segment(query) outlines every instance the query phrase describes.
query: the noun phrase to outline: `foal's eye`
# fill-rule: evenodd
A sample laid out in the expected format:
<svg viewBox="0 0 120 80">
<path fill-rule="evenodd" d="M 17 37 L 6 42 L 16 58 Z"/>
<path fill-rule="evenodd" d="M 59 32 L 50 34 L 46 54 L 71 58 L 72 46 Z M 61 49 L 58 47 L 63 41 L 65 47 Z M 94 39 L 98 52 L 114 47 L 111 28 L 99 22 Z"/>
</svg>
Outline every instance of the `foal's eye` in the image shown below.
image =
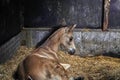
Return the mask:
<svg viewBox="0 0 120 80">
<path fill-rule="evenodd" d="M 70 37 L 69 41 L 71 42 L 73 39 L 73 37 Z"/>
</svg>

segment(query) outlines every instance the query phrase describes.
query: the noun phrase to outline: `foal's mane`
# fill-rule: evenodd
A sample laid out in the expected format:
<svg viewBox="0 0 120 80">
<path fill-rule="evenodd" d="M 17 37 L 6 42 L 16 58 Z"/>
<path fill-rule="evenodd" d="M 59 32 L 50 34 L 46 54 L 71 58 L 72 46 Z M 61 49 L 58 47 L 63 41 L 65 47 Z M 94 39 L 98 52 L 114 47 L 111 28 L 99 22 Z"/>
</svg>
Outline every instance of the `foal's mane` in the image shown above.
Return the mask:
<svg viewBox="0 0 120 80">
<path fill-rule="evenodd" d="M 62 28 L 63 29 L 63 28 L 64 27 L 60 28 L 54 32 L 53 33 L 53 34 L 48 37 L 48 40 L 52 38 L 57 34 L 59 33 L 60 34 L 64 33 L 63 32 Z"/>
<path fill-rule="evenodd" d="M 37 45 L 34 47 L 37 48 L 42 45 L 45 41 L 51 38 L 59 31 L 60 31 L 60 29 L 65 27 L 67 26 L 59 26 L 52 28 L 46 36 L 39 42 L 38 41 Z"/>
</svg>

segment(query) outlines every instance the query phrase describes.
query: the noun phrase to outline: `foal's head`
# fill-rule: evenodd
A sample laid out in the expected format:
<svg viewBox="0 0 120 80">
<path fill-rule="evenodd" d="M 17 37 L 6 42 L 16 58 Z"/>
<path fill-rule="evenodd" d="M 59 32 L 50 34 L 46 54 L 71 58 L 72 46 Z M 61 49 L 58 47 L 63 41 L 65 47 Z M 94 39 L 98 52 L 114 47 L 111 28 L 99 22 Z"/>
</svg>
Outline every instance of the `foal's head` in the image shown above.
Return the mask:
<svg viewBox="0 0 120 80">
<path fill-rule="evenodd" d="M 64 27 L 64 33 L 60 39 L 60 45 L 62 45 L 67 52 L 72 55 L 73 54 L 74 54 L 76 49 L 75 46 L 73 36 L 73 30 L 76 26 L 76 23 L 75 25 L 68 27 Z"/>
</svg>

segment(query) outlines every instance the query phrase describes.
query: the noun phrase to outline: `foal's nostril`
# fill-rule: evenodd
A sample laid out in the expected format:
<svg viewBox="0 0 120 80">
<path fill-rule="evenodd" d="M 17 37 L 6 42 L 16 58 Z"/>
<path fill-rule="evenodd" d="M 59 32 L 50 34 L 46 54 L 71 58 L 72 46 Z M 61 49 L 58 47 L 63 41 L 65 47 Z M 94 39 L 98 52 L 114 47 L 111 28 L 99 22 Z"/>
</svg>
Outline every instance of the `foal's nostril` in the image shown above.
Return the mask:
<svg viewBox="0 0 120 80">
<path fill-rule="evenodd" d="M 72 49 L 72 53 L 74 54 L 75 53 L 75 49 Z"/>
<path fill-rule="evenodd" d="M 75 49 L 71 48 L 70 48 L 68 52 L 69 54 L 73 55 L 75 53 Z"/>
</svg>

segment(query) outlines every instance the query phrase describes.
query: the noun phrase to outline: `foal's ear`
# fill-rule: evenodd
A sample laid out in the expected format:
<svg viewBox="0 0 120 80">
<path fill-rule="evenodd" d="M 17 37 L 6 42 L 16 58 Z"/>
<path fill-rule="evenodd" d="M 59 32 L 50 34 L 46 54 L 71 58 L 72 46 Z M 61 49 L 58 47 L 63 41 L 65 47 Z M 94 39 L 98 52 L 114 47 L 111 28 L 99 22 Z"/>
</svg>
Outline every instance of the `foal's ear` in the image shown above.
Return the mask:
<svg viewBox="0 0 120 80">
<path fill-rule="evenodd" d="M 69 32 L 73 32 L 73 31 L 77 24 L 72 25 L 74 26 L 69 27 L 68 33 Z"/>
</svg>

